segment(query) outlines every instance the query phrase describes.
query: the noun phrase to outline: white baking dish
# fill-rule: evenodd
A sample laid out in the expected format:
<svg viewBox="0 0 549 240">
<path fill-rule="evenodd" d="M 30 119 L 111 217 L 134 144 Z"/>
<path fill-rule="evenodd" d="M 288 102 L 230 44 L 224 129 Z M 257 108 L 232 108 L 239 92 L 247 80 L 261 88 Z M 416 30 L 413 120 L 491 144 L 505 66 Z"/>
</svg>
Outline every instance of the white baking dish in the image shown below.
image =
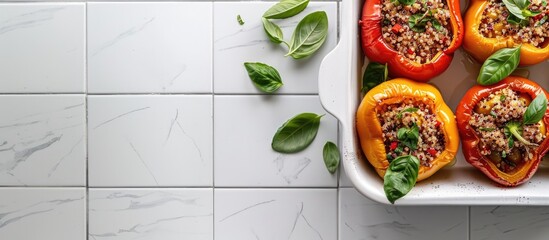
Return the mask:
<svg viewBox="0 0 549 240">
<path fill-rule="evenodd" d="M 343 168 L 356 189 L 368 198 L 381 203 L 389 203 L 384 194 L 382 180 L 363 158 L 355 130 L 355 113 L 360 100 L 359 89 L 364 61 L 359 39 L 358 26 L 358 20 L 361 13 L 362 0 L 342 0 L 340 7 L 341 12 L 340 27 L 340 41 L 331 53 L 327 55 L 321 64 L 319 78 L 319 93 L 323 107 L 340 121 L 340 144 Z M 397 205 L 549 205 L 549 163 L 543 162 L 534 177 L 528 182 L 520 186 L 512 188 L 499 187 L 479 171 L 468 164 L 460 150 L 456 158 L 456 163 L 439 171 L 430 178 L 417 184 L 408 195 L 397 201 Z M 472 61 L 460 49 L 456 54 L 450 67 L 445 73 L 430 82 L 439 88 L 447 104 L 454 110 L 464 94 L 474 84 L 480 65 Z M 549 89 L 549 62 L 545 62 L 529 68 L 529 78 L 537 82 L 546 89 Z"/>
</svg>

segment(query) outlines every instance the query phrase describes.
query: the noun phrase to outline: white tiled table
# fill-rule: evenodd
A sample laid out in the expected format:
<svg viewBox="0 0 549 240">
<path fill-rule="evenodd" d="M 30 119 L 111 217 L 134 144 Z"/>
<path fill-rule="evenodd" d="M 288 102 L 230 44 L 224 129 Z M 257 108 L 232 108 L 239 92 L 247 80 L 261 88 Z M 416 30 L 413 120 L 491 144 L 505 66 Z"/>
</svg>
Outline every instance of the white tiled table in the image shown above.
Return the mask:
<svg viewBox="0 0 549 240">
<path fill-rule="evenodd" d="M 291 19 L 279 21 L 287 40 L 299 19 L 309 12 L 323 10 L 329 14 L 330 30 L 325 45 L 312 58 L 299 60 L 283 57 L 285 49 L 268 41 L 260 24 L 260 16 L 273 2 L 242 1 L 122 2 L 8 2 L 0 0 L 0 240 L 113 240 L 140 239 L 154 240 L 193 239 L 239 240 L 254 239 L 392 240 L 405 239 L 547 239 L 549 207 L 396 207 L 376 204 L 357 193 L 341 171 L 333 175 L 327 172 L 322 161 L 321 150 L 325 141 L 337 141 L 337 121 L 328 115 L 323 118 L 318 136 L 310 147 L 298 154 L 279 154 L 270 149 L 272 134 L 288 118 L 302 112 L 324 113 L 317 95 L 318 68 L 322 59 L 337 43 L 338 1 L 314 1 L 303 13 Z M 251 84 L 242 64 L 247 61 L 268 63 L 279 70 L 285 84 L 276 95 L 263 95 Z M 240 27 L 235 16 L 240 14 L 246 23 Z"/>
</svg>

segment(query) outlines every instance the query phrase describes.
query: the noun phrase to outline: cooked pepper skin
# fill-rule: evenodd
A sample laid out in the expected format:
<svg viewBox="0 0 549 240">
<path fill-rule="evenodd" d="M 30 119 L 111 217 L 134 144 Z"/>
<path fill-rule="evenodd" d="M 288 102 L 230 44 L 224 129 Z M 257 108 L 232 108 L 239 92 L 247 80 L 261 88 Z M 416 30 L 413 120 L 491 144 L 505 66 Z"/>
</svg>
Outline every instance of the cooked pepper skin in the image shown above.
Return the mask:
<svg viewBox="0 0 549 240">
<path fill-rule="evenodd" d="M 508 87 L 511 89 L 520 93 L 526 93 L 533 99 L 539 94 L 544 94 L 549 98 L 549 94 L 537 84 L 525 78 L 510 76 L 496 84 L 488 86 L 477 85 L 470 89 L 464 96 L 458 106 L 456 113 L 457 122 L 462 143 L 462 150 L 465 157 L 466 161 L 481 171 L 492 180 L 504 186 L 516 186 L 528 181 L 536 171 L 543 156 L 549 148 L 549 108 L 546 112 L 542 120 L 545 124 L 546 129 L 545 133 L 546 137 L 539 147 L 535 150 L 533 159 L 525 162 L 521 167 L 511 174 L 506 173 L 498 169 L 496 165 L 486 156 L 483 156 L 479 147 L 480 140 L 473 128 L 469 125 L 469 121 L 473 115 L 475 106 L 483 99 L 487 97 L 492 93 Z"/>
<path fill-rule="evenodd" d="M 465 35 L 463 44 L 463 48 L 480 63 L 484 62 L 487 58 L 498 50 L 504 48 L 510 48 L 521 44 L 520 42 L 516 43 L 512 37 L 498 38 L 485 38 L 479 31 L 479 25 L 480 27 L 483 12 L 489 2 L 488 0 L 471 0 L 470 5 L 465 15 Z M 520 66 L 534 65 L 543 61 L 549 58 L 549 43 L 543 48 L 539 48 L 527 43 L 523 43 L 521 47 L 520 56 Z"/>
<path fill-rule="evenodd" d="M 381 124 L 377 117 L 376 108 L 380 103 L 398 103 L 407 98 L 418 100 L 432 99 L 433 103 L 432 110 L 436 115 L 445 139 L 445 148 L 437 158 L 433 159 L 431 167 L 420 166 L 418 181 L 426 179 L 454 159 L 459 145 L 459 135 L 454 115 L 450 108 L 446 105 L 439 91 L 433 86 L 429 84 L 417 82 L 407 79 L 400 78 L 388 81 L 381 84 L 370 90 L 363 99 L 357 111 L 357 129 L 362 149 L 366 157 L 382 179 L 390 163 L 387 159 L 386 154 Z"/>
<path fill-rule="evenodd" d="M 439 75 L 448 68 L 452 60 L 454 52 L 461 46 L 464 34 L 463 22 L 461 17 L 459 0 L 447 0 L 448 7 L 450 12 L 450 21 L 452 28 L 452 40 L 450 46 L 445 50 L 438 53 L 429 62 L 422 64 L 412 61 L 400 54 L 387 43 L 384 40 L 382 34 L 382 24 L 383 18 L 381 12 L 382 5 L 380 0 L 367 0 L 363 7 L 362 18 L 359 24 L 361 28 L 362 49 L 369 60 L 383 64 L 387 63 L 389 72 L 392 77 L 399 77 L 408 78 L 416 81 L 427 82 L 431 79 Z"/>
</svg>

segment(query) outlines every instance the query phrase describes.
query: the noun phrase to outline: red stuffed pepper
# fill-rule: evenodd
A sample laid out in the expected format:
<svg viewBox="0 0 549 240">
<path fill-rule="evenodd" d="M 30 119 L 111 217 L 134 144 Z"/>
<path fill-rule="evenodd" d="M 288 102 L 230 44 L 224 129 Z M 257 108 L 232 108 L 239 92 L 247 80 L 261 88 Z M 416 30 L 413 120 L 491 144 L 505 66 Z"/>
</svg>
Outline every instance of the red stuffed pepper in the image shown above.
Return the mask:
<svg viewBox="0 0 549 240">
<path fill-rule="evenodd" d="M 359 23 L 361 27 L 363 51 L 370 61 L 387 64 L 389 72 L 392 77 L 402 77 L 412 79 L 417 81 L 426 82 L 445 71 L 449 67 L 454 53 L 461 45 L 464 31 L 460 11 L 459 0 L 367 0 L 364 5 L 362 19 Z"/>
<path fill-rule="evenodd" d="M 549 113 L 546 109 L 547 103 L 546 99 L 548 95 L 539 85 L 527 79 L 511 76 L 494 85 L 488 86 L 475 86 L 466 93 L 458 106 L 456 113 L 458 127 L 462 143 L 462 150 L 467 161 L 497 183 L 506 186 L 514 186 L 524 183 L 535 173 L 542 158 L 549 148 Z"/>
</svg>

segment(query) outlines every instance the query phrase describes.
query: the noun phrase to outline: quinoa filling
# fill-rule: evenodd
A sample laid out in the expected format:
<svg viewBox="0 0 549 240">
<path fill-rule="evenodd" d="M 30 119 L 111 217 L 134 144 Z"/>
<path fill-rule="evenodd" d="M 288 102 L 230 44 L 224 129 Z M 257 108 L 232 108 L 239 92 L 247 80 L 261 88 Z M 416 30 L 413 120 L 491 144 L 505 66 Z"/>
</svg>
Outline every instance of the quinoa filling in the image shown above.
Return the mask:
<svg viewBox="0 0 549 240">
<path fill-rule="evenodd" d="M 423 99 L 423 101 L 419 101 L 412 99 L 404 99 L 403 101 L 393 104 L 381 104 L 376 109 L 377 118 L 381 123 L 386 154 L 388 161 L 390 162 L 399 156 L 412 155 L 418 158 L 422 166 L 430 167 L 433 160 L 443 152 L 445 147 L 445 139 L 441 129 L 441 123 L 437 120 L 434 112 L 432 111 L 433 101 L 429 99 Z"/>
<path fill-rule="evenodd" d="M 506 126 L 510 123 L 516 123 L 521 122 L 524 114 L 531 100 L 529 96 L 515 91 L 508 88 L 505 88 L 491 94 L 478 103 L 469 122 L 475 131 L 480 140 L 479 145 L 480 153 L 488 158 L 503 172 L 510 173 L 522 164 L 530 160 L 534 157 L 533 152 L 537 147 L 534 145 L 527 145 L 522 142 L 517 140 L 506 130 Z M 522 138 L 533 144 L 540 144 L 545 138 L 545 125 L 541 122 L 521 126 L 522 133 L 520 133 Z"/>
<path fill-rule="evenodd" d="M 527 10 L 538 15 L 536 15 L 519 22 L 508 21 L 511 14 L 505 5 L 501 0 L 490 0 L 485 9 L 484 10 L 479 28 L 480 33 L 485 37 L 490 38 L 497 38 L 512 37 L 515 42 L 528 43 L 536 47 L 541 48 L 546 47 L 549 37 L 549 5 L 547 4 L 547 0 L 532 0 Z"/>
<path fill-rule="evenodd" d="M 427 63 L 438 53 L 446 49 L 450 46 L 452 39 L 450 16 L 449 10 L 445 0 L 417 0 L 409 5 L 405 5 L 396 0 L 382 0 L 382 7 L 381 12 L 383 17 L 382 26 L 382 34 L 384 41 L 403 56 L 410 60 L 420 63 Z"/>
</svg>

